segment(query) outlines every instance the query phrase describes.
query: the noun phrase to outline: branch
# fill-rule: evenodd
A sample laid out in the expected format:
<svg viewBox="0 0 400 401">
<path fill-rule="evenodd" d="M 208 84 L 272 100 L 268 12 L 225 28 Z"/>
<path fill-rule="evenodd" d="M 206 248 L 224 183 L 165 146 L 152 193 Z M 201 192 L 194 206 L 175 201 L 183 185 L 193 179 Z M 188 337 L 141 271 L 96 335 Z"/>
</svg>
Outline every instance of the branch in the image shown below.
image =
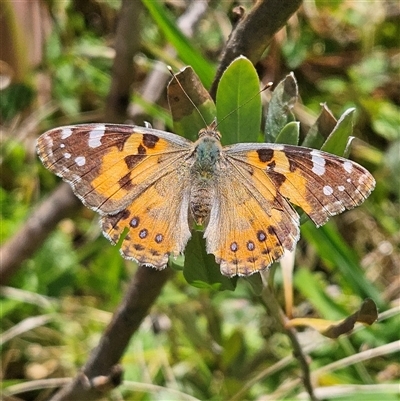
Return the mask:
<svg viewBox="0 0 400 401">
<path fill-rule="evenodd" d="M 241 55 L 246 56 L 254 65 L 258 62 L 275 34 L 284 26 L 289 18 L 302 4 L 302 0 L 258 0 L 256 4 L 249 13 L 240 20 L 232 32 L 222 54 L 216 75 L 210 91 L 211 96 L 215 99 L 218 84 L 223 72 L 234 59 Z"/>
<path fill-rule="evenodd" d="M 0 248 L 0 258 L 1 262 L 0 271 L 0 282 L 3 286 L 18 269 L 23 261 L 29 258 L 42 244 L 47 237 L 54 229 L 60 220 L 73 215 L 81 203 L 73 193 L 68 184 L 63 183 L 33 212 L 21 229 Z"/>
</svg>

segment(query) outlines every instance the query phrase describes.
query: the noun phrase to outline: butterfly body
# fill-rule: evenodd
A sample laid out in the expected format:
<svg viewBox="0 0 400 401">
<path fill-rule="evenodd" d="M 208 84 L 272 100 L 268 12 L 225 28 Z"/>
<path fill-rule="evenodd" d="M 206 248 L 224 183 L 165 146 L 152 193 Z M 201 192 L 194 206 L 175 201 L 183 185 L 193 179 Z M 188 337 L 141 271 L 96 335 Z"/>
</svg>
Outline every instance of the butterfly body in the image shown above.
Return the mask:
<svg viewBox="0 0 400 401">
<path fill-rule="evenodd" d="M 194 144 L 193 159 L 193 163 L 191 167 L 190 208 L 191 213 L 197 225 L 203 225 L 210 213 L 213 199 L 215 196 L 215 188 L 218 184 L 218 177 L 222 172 L 224 163 L 222 146 L 221 146 L 219 133 L 214 128 L 202 130 L 199 134 L 199 139 Z"/>
<path fill-rule="evenodd" d="M 285 250 L 292 250 L 299 237 L 299 216 L 290 203 L 302 208 L 317 225 L 323 225 L 331 216 L 361 204 L 373 189 L 376 182 L 369 172 L 354 162 L 316 150 L 296 146 L 254 143 L 233 145 L 222 147 L 219 134 L 214 125 L 200 131 L 198 139 L 195 143 L 174 134 L 153 129 L 126 125 L 98 124 L 86 124 L 53 129 L 43 134 L 38 140 L 38 153 L 45 166 L 71 184 L 74 191 L 86 206 L 100 213 L 104 235 L 114 244 L 125 234 L 121 247 L 123 256 L 160 269 L 166 266 L 169 255 L 177 256 L 183 252 L 191 234 L 191 221 L 205 225 L 207 252 L 214 254 L 224 275 L 248 275 L 266 268 L 281 257 Z"/>
</svg>

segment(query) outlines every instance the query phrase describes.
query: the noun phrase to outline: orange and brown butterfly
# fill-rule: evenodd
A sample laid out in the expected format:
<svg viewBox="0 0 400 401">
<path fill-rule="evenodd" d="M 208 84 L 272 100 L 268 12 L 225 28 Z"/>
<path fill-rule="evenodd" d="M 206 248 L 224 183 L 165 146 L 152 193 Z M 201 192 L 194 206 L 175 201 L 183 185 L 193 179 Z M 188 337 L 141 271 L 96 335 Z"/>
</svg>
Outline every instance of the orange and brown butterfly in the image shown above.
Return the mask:
<svg viewBox="0 0 400 401">
<path fill-rule="evenodd" d="M 299 216 L 291 204 L 301 207 L 317 226 L 322 225 L 332 216 L 359 205 L 368 197 L 375 185 L 375 180 L 365 168 L 350 160 L 317 150 L 298 146 L 262 143 L 244 143 L 222 146 L 216 124 L 213 123 L 198 132 L 198 139 L 194 142 L 172 133 L 134 125 L 96 124 L 72 125 L 52 129 L 39 137 L 37 148 L 39 156 L 46 168 L 63 178 L 86 206 L 100 213 L 103 233 L 114 245 L 125 232 L 120 251 L 124 257 L 160 269 L 166 266 L 170 255 L 177 256 L 182 254 L 190 237 L 192 224 L 205 225 L 204 236 L 208 253 L 212 253 L 225 276 L 246 276 L 265 269 L 280 258 L 286 250 L 293 250 L 299 238 Z"/>
</svg>

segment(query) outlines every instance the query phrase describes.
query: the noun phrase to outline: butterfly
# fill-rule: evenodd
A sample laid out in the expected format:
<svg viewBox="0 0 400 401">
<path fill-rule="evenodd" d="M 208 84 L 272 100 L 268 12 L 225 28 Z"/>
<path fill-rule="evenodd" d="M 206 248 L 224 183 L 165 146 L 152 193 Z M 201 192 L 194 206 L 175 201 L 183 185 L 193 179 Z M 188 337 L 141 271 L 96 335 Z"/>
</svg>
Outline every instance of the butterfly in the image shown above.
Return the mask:
<svg viewBox="0 0 400 401">
<path fill-rule="evenodd" d="M 111 124 L 91 124 L 64 126 L 47 131 L 38 138 L 37 152 L 45 167 L 70 184 L 74 192 L 86 206 L 101 214 L 102 232 L 114 245 L 123 237 L 120 251 L 124 257 L 161 270 L 166 266 L 170 255 L 175 256 L 182 254 L 190 237 L 193 224 L 204 225 L 207 252 L 214 255 L 222 274 L 230 277 L 235 275 L 246 276 L 263 270 L 282 257 L 286 250 L 293 250 L 299 238 L 299 216 L 291 204 L 301 208 L 318 227 L 332 216 L 359 205 L 369 196 L 375 185 L 375 180 L 367 170 L 353 161 L 314 149 L 296 146 L 264 143 L 241 143 L 222 147 L 215 122 L 199 132 L 197 141 L 193 142 L 175 134 L 146 127 Z"/>
</svg>

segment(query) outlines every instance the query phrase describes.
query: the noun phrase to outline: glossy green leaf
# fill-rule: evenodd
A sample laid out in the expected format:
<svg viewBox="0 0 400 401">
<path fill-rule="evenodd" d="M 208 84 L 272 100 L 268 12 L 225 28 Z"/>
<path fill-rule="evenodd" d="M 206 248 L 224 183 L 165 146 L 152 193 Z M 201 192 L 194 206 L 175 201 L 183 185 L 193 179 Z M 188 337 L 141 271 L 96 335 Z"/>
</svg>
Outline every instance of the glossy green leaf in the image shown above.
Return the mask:
<svg viewBox="0 0 400 401">
<path fill-rule="evenodd" d="M 244 142 L 256 142 L 260 133 L 261 117 L 261 100 L 258 75 L 252 63 L 242 55 L 231 63 L 222 76 L 218 87 L 216 99 L 217 107 L 217 116 L 218 128 L 222 135 L 222 141 L 223 145 Z"/>
</svg>

